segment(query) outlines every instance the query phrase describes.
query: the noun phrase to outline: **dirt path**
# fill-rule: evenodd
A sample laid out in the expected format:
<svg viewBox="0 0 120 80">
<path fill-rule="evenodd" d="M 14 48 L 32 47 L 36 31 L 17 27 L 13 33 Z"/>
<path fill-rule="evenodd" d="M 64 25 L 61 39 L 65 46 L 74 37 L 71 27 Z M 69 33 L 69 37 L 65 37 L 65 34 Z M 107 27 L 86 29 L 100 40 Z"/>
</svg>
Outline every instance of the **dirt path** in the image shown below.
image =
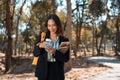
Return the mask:
<svg viewBox="0 0 120 80">
<path fill-rule="evenodd" d="M 65 80 L 85 80 L 85 79 L 87 80 L 88 78 L 99 74 L 102 73 L 107 70 L 111 68 L 107 67 L 105 67 L 105 66 L 94 63 L 87 61 L 86 62 L 86 58 L 82 57 L 78 57 L 80 58 L 73 58 L 72 61 L 72 66 L 73 66 L 71 70 L 65 73 Z M 19 59 L 15 61 L 17 62 L 15 66 L 14 67 L 13 71 L 11 73 L 13 74 L 3 74 L 5 75 L 1 74 L 0 76 L 0 80 L 37 80 L 36 76 L 35 78 L 34 75 L 34 68 L 31 64 L 32 59 L 22 58 L 19 60 Z"/>
</svg>

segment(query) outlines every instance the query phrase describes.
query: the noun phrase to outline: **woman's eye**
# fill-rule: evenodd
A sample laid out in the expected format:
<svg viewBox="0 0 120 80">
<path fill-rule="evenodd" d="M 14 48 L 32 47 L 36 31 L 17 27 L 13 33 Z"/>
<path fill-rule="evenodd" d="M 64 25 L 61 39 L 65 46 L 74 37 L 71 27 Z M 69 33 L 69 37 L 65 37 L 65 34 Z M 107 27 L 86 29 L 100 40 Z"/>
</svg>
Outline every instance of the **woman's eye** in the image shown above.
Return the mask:
<svg viewBox="0 0 120 80">
<path fill-rule="evenodd" d="M 57 25 L 52 25 L 55 26 Z"/>
<path fill-rule="evenodd" d="M 53 24 L 54 25 L 48 25 L 48 27 L 57 26 Z"/>
<path fill-rule="evenodd" d="M 48 25 L 48 27 L 51 27 L 51 25 Z"/>
</svg>

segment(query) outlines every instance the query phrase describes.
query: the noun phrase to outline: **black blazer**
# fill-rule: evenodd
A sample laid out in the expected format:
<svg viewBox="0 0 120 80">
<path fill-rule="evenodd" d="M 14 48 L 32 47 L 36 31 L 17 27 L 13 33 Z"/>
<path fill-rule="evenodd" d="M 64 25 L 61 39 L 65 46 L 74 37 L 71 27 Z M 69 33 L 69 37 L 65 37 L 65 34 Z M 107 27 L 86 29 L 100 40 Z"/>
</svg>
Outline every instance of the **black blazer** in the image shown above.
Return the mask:
<svg viewBox="0 0 120 80">
<path fill-rule="evenodd" d="M 34 56 L 39 56 L 38 62 L 36 66 L 35 72 L 35 76 L 41 79 L 42 80 L 46 80 L 47 76 L 47 70 L 48 72 L 47 68 L 48 70 L 47 65 L 47 53 L 44 48 L 40 48 L 37 46 L 35 45 L 40 41 L 40 37 L 42 36 L 39 36 L 36 41 L 35 44 L 33 52 Z M 62 75 L 60 76 L 64 75 L 64 62 L 67 62 L 69 60 L 70 56 L 69 57 L 70 53 L 70 49 L 68 49 L 66 53 L 62 54 L 64 53 L 62 53 L 58 50 L 56 50 L 56 52 L 54 56 L 56 60 L 56 62 L 58 65 L 56 69 L 57 69 L 58 73 L 57 75 Z M 59 44 L 62 42 L 69 41 L 68 38 L 61 36 L 59 36 Z M 49 38 L 48 34 L 47 36 L 46 34 L 46 38 Z"/>
</svg>

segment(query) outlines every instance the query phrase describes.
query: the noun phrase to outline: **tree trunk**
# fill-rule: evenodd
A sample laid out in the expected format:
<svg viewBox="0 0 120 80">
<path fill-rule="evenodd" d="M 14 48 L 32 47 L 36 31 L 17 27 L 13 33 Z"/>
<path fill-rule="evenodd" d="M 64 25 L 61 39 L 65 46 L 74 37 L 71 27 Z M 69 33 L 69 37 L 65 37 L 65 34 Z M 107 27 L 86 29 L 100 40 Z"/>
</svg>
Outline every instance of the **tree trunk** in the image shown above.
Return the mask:
<svg viewBox="0 0 120 80">
<path fill-rule="evenodd" d="M 12 52 L 13 54 L 12 49 L 12 36 L 11 38 L 12 34 L 12 28 L 11 23 L 12 22 L 11 19 L 10 15 L 11 17 L 10 12 L 11 14 L 10 9 L 11 0 L 6 0 L 6 24 L 5 22 L 6 26 L 7 35 L 8 37 L 7 41 L 8 45 L 7 43 L 7 49 L 5 57 L 5 62 L 6 60 L 5 65 L 5 73 L 9 71 L 12 66 L 12 59 L 11 61 L 12 57 Z"/>
<path fill-rule="evenodd" d="M 99 43 L 95 43 L 100 45 L 98 46 L 97 47 L 97 56 L 102 56 L 103 54 L 101 52 L 101 48 L 104 37 L 105 34 L 103 33 L 101 37 L 100 44 Z"/>
<path fill-rule="evenodd" d="M 95 41 L 94 43 L 95 32 L 95 28 L 93 24 L 92 31 L 92 56 L 96 55 L 95 54 L 94 49 L 95 51 L 94 45 Z M 93 21 L 94 23 L 94 18 Z"/>
<path fill-rule="evenodd" d="M 118 16 L 116 23 L 116 27 L 115 25 L 116 29 L 116 41 L 115 52 L 115 56 L 119 56 L 119 53 L 117 52 L 120 52 L 120 40 L 119 42 L 120 38 L 120 34 L 119 25 L 118 26 L 119 22 L 119 18 Z"/>
<path fill-rule="evenodd" d="M 72 15 L 71 4 L 71 0 L 67 0 L 67 21 L 66 25 L 65 34 L 69 39 L 70 43 L 71 41 L 71 26 L 72 18 L 71 13 Z M 71 59 L 66 63 L 65 64 L 65 69 L 64 67 L 65 71 L 65 72 L 71 69 L 72 67 L 72 63 Z"/>
<path fill-rule="evenodd" d="M 16 30 L 16 35 L 15 44 L 15 48 L 14 55 L 16 55 L 16 51 L 17 47 L 16 47 L 18 40 L 18 27 L 21 15 L 22 15 L 22 11 L 24 6 L 26 2 L 26 0 L 24 0 L 24 1 L 20 9 L 19 14 L 17 21 Z"/>
<path fill-rule="evenodd" d="M 82 21 L 78 21 L 77 19 L 77 21 L 76 34 L 76 40 L 74 53 L 75 57 L 77 57 L 77 53 L 79 48 L 79 45 L 81 41 L 80 42 L 81 38 L 80 40 L 82 26 Z M 79 15 L 79 17 L 80 17 L 80 16 Z"/>
<path fill-rule="evenodd" d="M 73 50 L 75 58 L 76 56 L 77 58 L 77 54 L 79 42 L 79 37 L 80 39 L 79 34 L 79 28 L 78 19 L 77 21 L 76 32 L 75 31 L 76 35 L 76 42 Z"/>
<path fill-rule="evenodd" d="M 72 15 L 71 4 L 71 0 L 67 0 L 67 21 L 65 30 L 65 34 L 69 39 L 71 43 L 71 26 L 72 18 L 71 13 Z"/>
</svg>

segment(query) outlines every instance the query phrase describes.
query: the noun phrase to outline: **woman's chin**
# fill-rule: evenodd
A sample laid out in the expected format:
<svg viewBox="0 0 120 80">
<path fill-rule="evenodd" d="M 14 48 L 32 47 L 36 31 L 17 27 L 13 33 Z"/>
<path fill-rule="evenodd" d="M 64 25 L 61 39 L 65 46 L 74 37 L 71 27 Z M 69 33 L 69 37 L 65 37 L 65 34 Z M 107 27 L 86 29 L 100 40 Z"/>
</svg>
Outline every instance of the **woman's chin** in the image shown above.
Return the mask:
<svg viewBox="0 0 120 80">
<path fill-rule="evenodd" d="M 51 32 L 52 34 L 56 34 L 56 32 L 52 31 Z"/>
</svg>

